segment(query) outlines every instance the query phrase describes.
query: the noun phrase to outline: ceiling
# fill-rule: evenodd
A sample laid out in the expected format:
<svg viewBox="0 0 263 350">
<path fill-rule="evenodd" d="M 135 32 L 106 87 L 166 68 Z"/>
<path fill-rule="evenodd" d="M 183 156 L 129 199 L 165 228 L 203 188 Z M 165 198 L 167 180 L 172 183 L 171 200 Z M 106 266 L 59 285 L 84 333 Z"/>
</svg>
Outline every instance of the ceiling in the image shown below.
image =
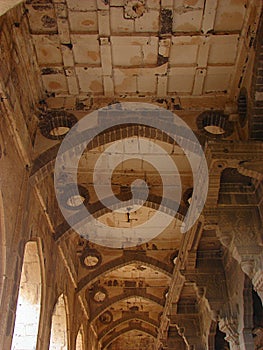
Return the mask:
<svg viewBox="0 0 263 350">
<path fill-rule="evenodd" d="M 247 0 L 233 1 L 224 0 L 216 1 L 193 0 L 167 1 L 152 0 L 138 1 L 113 0 L 109 1 L 95 1 L 69 0 L 64 2 L 30 1 L 25 4 L 28 14 L 30 30 L 34 42 L 38 63 L 41 70 L 43 86 L 49 96 L 73 96 L 79 99 L 79 103 L 88 96 L 103 96 L 107 97 L 120 96 L 160 96 L 201 96 L 215 93 L 219 95 L 231 94 L 236 86 L 236 73 L 243 65 L 242 49 L 246 39 L 242 36 L 254 31 L 251 26 L 246 34 L 246 24 L 249 14 Z"/>
</svg>

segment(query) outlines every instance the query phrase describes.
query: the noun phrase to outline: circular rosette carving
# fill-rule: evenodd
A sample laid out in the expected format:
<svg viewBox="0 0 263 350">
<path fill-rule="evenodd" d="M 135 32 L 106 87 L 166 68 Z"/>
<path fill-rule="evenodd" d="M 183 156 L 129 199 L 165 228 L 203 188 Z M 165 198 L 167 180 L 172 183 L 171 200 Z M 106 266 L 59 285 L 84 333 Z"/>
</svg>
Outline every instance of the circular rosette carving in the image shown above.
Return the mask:
<svg viewBox="0 0 263 350">
<path fill-rule="evenodd" d="M 109 311 L 104 312 L 102 315 L 99 316 L 99 320 L 101 323 L 106 325 L 111 323 L 113 319 L 113 316 L 111 312 Z"/>
<path fill-rule="evenodd" d="M 95 301 L 97 303 L 102 303 L 107 299 L 108 295 L 108 294 L 105 288 L 101 287 L 97 287 L 91 292 L 91 296 L 94 302 Z"/>
<path fill-rule="evenodd" d="M 80 258 L 81 262 L 81 263 L 84 267 L 89 269 L 93 269 L 97 267 L 101 264 L 102 259 L 101 255 L 97 250 L 93 249 L 89 249 L 84 251 Z"/>
<path fill-rule="evenodd" d="M 88 203 L 89 199 L 89 195 L 88 190 L 84 187 L 80 185 L 77 186 L 77 188 L 72 184 L 68 184 L 68 185 L 64 187 L 62 193 L 60 197 L 60 200 L 64 208 L 71 210 L 78 210 L 81 208 L 82 204 L 86 205 Z"/>
<path fill-rule="evenodd" d="M 145 12 L 146 11 L 145 2 L 144 0 L 128 0 L 125 2 L 124 9 L 124 14 L 125 18 L 134 19 L 141 17 Z"/>
</svg>

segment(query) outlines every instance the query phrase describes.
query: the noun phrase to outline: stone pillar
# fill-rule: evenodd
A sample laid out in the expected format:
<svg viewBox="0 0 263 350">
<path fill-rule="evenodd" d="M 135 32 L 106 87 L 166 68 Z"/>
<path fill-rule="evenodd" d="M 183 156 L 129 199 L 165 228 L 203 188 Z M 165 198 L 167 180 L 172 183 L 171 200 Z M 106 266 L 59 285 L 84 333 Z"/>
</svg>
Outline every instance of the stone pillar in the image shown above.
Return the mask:
<svg viewBox="0 0 263 350">
<path fill-rule="evenodd" d="M 244 307 L 244 318 L 243 338 L 241 341 L 241 348 L 244 349 L 253 349 L 254 347 L 254 340 L 252 334 L 253 326 L 253 305 L 252 288 L 252 284 L 249 278 L 246 275 L 244 283 L 243 297 L 244 303 L 243 301 Z"/>
<path fill-rule="evenodd" d="M 232 255 L 240 264 L 242 270 L 252 281 L 254 287 L 263 301 L 263 251 L 262 240 L 260 232 L 261 228 L 261 224 L 259 214 L 257 208 L 232 208 L 225 208 L 221 210 L 218 210 L 219 216 L 218 221 L 218 236 L 222 244 L 229 250 Z"/>
<path fill-rule="evenodd" d="M 199 292 L 199 296 L 204 298 L 208 301 L 211 312 L 212 317 L 215 321 L 221 309 L 227 300 L 226 290 L 227 290 L 226 282 L 224 272 L 220 262 L 215 260 L 210 261 L 211 266 L 210 270 L 206 269 L 206 270 L 200 268 L 190 271 L 184 271 L 183 273 L 187 280 L 194 281 Z"/>
<path fill-rule="evenodd" d="M 252 335 L 252 330 L 250 329 L 246 329 L 246 327 L 243 331 L 243 340 L 240 345 L 240 349 L 253 349 L 254 347 L 254 341 Z"/>
<path fill-rule="evenodd" d="M 238 323 L 237 319 L 230 316 L 226 317 L 224 317 L 220 319 L 219 324 L 219 329 L 226 334 L 225 340 L 229 342 L 231 350 L 241 350 L 240 345 L 238 329 Z"/>
<path fill-rule="evenodd" d="M 211 322 L 208 338 L 208 350 L 214 350 L 215 348 L 215 338 L 217 327 L 217 322 L 213 320 Z"/>
<path fill-rule="evenodd" d="M 158 349 L 163 350 L 164 350 L 168 349 L 168 345 L 167 343 L 169 324 L 169 320 L 166 316 L 162 315 L 161 318 L 161 327 L 159 330 L 159 336 L 157 340 L 157 345 Z"/>
<path fill-rule="evenodd" d="M 206 350 L 205 342 L 203 337 L 201 333 L 200 324 L 200 318 L 198 313 L 194 314 L 184 313 L 186 314 L 181 314 L 173 315 L 171 318 L 171 322 L 172 324 L 176 324 L 177 326 L 180 330 L 180 334 L 187 343 L 188 347 L 188 349 L 195 350 Z"/>
<path fill-rule="evenodd" d="M 173 326 L 169 328 L 168 333 L 167 346 L 167 350 L 184 350 L 186 349 L 186 345 L 183 338 L 179 335 L 178 331 L 176 326 Z"/>
</svg>

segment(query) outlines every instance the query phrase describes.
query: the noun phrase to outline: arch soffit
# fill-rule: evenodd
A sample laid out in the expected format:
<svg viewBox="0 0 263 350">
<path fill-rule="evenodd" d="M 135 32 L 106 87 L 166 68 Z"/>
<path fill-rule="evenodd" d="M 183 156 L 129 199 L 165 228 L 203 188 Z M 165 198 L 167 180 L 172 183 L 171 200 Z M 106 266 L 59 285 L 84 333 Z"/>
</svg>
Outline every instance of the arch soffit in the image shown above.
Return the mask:
<svg viewBox="0 0 263 350">
<path fill-rule="evenodd" d="M 155 195 L 150 194 L 147 199 L 144 203 L 137 202 L 134 204 L 143 204 L 143 206 L 158 210 L 170 215 L 183 222 L 185 216 L 188 209 L 180 204 L 177 212 L 173 209 L 178 207 L 178 203 L 174 201 L 166 199 L 162 205 L 160 205 L 163 199 L 162 197 Z M 82 221 L 87 220 L 87 215 L 86 210 L 90 213 L 93 217 L 98 218 L 110 212 L 110 209 L 105 207 L 101 202 L 98 202 L 87 205 L 87 209 L 83 210 L 79 211 L 71 216 L 72 220 L 76 219 L 75 224 L 80 224 Z M 63 237 L 72 232 L 75 232 L 65 220 L 62 224 L 57 227 L 54 236 L 55 241 L 59 241 Z M 121 207 L 122 205 L 120 202 L 119 206 Z M 126 200 L 124 197 L 122 200 Z"/>
<path fill-rule="evenodd" d="M 90 320 L 91 323 L 95 321 L 98 317 L 110 307 L 115 304 L 116 304 L 121 301 L 126 300 L 132 297 L 140 297 L 144 299 L 154 303 L 162 307 L 163 307 L 165 302 L 164 300 L 159 298 L 152 294 L 148 293 L 142 289 L 134 288 L 136 289 L 131 289 L 121 294 L 115 296 L 107 300 L 101 305 L 98 307 L 91 313 Z"/>
<path fill-rule="evenodd" d="M 127 266 L 133 263 L 141 263 L 170 277 L 172 276 L 173 266 L 170 266 L 154 258 L 148 256 L 144 254 L 136 254 L 136 251 L 132 251 L 127 254 L 126 252 L 120 257 L 113 260 L 101 266 L 96 270 L 89 273 L 89 274 L 79 281 L 77 289 L 77 292 L 79 292 L 89 284 L 95 282 L 99 278 L 106 275 L 108 273 L 122 267 Z"/>
<path fill-rule="evenodd" d="M 149 329 L 142 327 L 138 325 L 131 325 L 125 328 L 120 331 L 113 334 L 103 343 L 103 348 L 105 348 L 122 335 L 129 332 L 133 330 L 137 330 L 149 335 L 154 338 L 158 337 L 157 336 L 157 333 L 154 332 Z"/>
<path fill-rule="evenodd" d="M 150 325 L 154 327 L 158 327 L 158 322 L 153 319 L 150 318 L 143 315 L 137 314 L 131 314 L 127 316 L 119 318 L 108 326 L 99 334 L 98 339 L 100 341 L 106 337 L 110 332 L 111 330 L 120 325 L 129 321 L 134 320 L 139 320 Z"/>
</svg>

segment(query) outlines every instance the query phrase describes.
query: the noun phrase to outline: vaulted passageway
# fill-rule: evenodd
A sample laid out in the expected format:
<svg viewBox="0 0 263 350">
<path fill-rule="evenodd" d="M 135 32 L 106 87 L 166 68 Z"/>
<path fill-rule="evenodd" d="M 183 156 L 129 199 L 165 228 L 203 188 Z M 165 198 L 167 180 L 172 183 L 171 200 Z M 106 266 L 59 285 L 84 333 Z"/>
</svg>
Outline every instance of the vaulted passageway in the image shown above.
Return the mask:
<svg viewBox="0 0 263 350">
<path fill-rule="evenodd" d="M 0 4 L 0 314 L 0 348 L 6 350 L 142 350 L 229 349 L 234 350 L 261 349 L 263 335 L 262 312 L 263 284 L 262 219 L 263 215 L 262 72 L 262 1 L 146 0 L 39 0 L 16 1 L 6 0 Z"/>
</svg>

